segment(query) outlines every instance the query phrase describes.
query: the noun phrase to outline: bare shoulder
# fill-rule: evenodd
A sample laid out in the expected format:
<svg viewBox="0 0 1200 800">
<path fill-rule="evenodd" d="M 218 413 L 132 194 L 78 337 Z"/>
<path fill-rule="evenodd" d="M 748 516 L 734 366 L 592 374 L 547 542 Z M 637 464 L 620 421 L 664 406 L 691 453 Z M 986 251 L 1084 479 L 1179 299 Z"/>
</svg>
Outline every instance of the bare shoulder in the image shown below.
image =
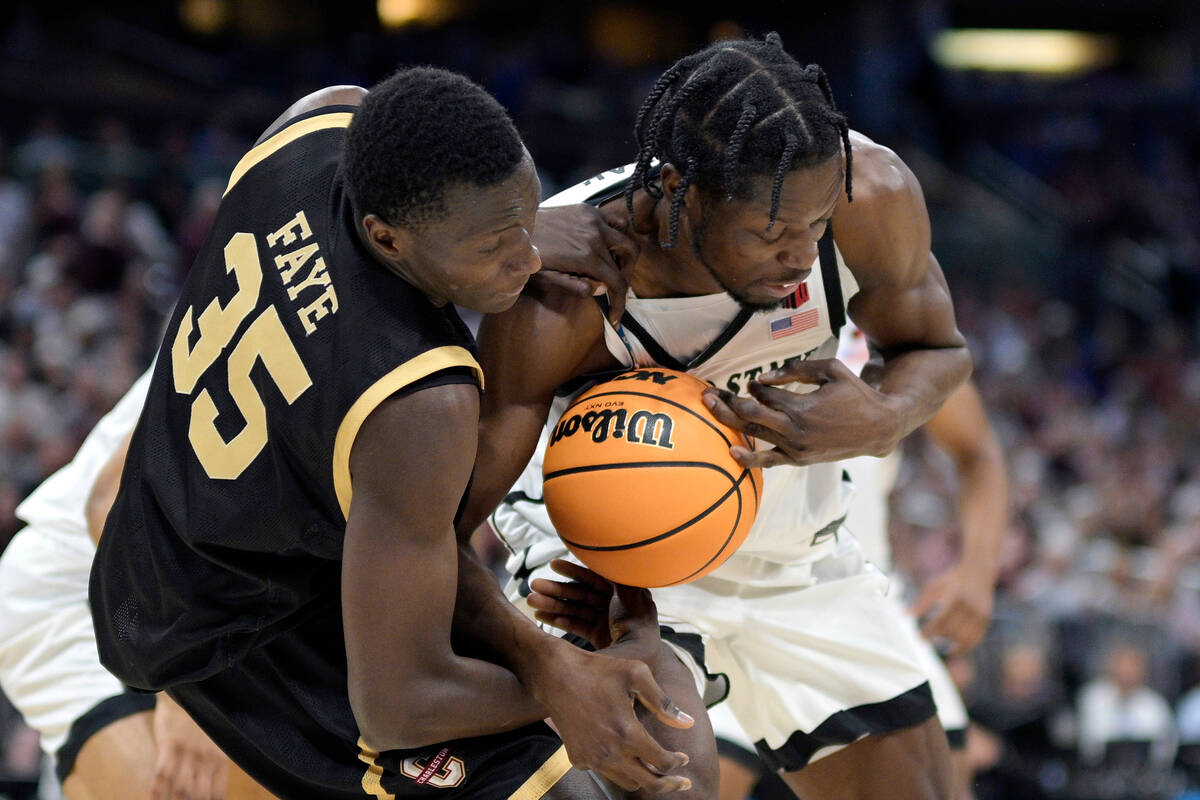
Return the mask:
<svg viewBox="0 0 1200 800">
<path fill-rule="evenodd" d="M 364 88 L 351 85 L 337 85 L 323 88 L 309 94 L 293 103 L 270 125 L 259 138 L 259 143 L 270 136 L 280 127 L 295 117 L 330 106 L 359 106 L 368 91 Z"/>
<path fill-rule="evenodd" d="M 851 131 L 853 202 L 843 197 L 833 217 L 835 241 L 862 287 L 874 284 L 910 285 L 921 280 L 927 267 L 930 244 L 929 218 L 920 184 L 913 172 L 894 151 L 857 132 Z"/>
<path fill-rule="evenodd" d="M 480 328 L 479 343 L 482 363 L 490 386 L 497 374 L 519 375 L 526 388 L 538 392 L 596 368 L 608 367 L 610 356 L 604 346 L 603 314 L 594 298 L 577 296 L 554 285 L 531 282 L 514 306 L 505 312 L 487 317 Z"/>
</svg>

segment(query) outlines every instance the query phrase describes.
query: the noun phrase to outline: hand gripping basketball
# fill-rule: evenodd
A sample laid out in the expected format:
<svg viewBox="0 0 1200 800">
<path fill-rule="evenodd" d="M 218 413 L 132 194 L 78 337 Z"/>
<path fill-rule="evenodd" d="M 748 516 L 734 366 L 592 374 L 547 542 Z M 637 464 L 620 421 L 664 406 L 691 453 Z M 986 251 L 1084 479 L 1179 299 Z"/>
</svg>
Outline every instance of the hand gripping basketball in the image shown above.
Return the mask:
<svg viewBox="0 0 1200 800">
<path fill-rule="evenodd" d="M 715 418 L 700 399 L 708 384 L 683 372 L 657 368 L 631 370 L 583 392 L 565 412 L 552 432 L 543 463 L 544 497 L 549 515 L 564 543 L 584 564 L 614 582 L 642 587 L 653 587 L 690 582 L 716 569 L 742 544 L 757 514 L 762 492 L 761 469 L 741 467 L 730 454 L 731 446 L 753 450 L 753 441 Z"/>
</svg>

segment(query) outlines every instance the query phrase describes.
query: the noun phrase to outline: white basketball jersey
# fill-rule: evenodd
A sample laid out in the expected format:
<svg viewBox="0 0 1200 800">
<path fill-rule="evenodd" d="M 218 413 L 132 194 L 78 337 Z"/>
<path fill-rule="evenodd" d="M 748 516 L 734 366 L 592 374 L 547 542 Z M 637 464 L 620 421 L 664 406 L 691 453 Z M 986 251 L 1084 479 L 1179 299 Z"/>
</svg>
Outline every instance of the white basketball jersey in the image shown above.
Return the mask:
<svg viewBox="0 0 1200 800">
<path fill-rule="evenodd" d="M 117 450 L 125 436 L 134 428 L 144 404 L 150 374 L 148 370 L 133 385 L 113 409 L 100 420 L 86 438 L 73 460 L 49 477 L 16 508 L 16 516 L 28 524 L 59 535 L 87 540 L 89 545 L 85 512 L 87 499 L 98 474 L 111 455 Z"/>
<path fill-rule="evenodd" d="M 616 329 L 606 322 L 605 337 L 609 351 L 626 367 L 660 366 L 685 371 L 730 392 L 747 396 L 749 381 L 791 359 L 834 358 L 847 301 L 858 287 L 828 234 L 808 278 L 782 307 L 763 312 L 747 312 L 727 293 L 682 298 L 644 299 L 629 293 L 624 317 Z M 845 517 L 853 489 L 839 462 L 802 467 L 782 466 L 765 469 L 762 506 L 744 544 L 727 562 L 711 574 L 715 577 L 762 585 L 796 582 L 796 571 L 778 567 L 809 563 L 827 553 L 834 542 L 839 522 Z M 542 456 L 548 435 L 573 397 L 557 397 L 535 455 L 494 520 L 502 537 L 513 551 L 532 549 L 524 555 L 527 567 L 539 561 L 537 551 L 552 544 L 540 541 L 539 533 L 553 532 L 542 501 Z M 594 177 L 547 200 L 544 206 L 586 202 L 598 205 L 621 194 L 633 169 L 626 167 Z M 781 387 L 798 392 L 811 391 L 817 387 L 799 383 Z"/>
</svg>

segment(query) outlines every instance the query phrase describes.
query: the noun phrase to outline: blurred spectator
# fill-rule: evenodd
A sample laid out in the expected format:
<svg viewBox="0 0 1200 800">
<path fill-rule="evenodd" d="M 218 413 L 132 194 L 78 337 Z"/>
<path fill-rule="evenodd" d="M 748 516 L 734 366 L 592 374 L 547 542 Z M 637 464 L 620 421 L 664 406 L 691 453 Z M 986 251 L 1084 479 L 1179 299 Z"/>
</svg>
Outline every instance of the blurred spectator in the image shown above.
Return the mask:
<svg viewBox="0 0 1200 800">
<path fill-rule="evenodd" d="M 1137 751 L 1142 744 L 1149 763 L 1159 767 L 1169 767 L 1174 756 L 1177 741 L 1174 718 L 1170 706 L 1164 697 L 1146 684 L 1148 666 L 1146 656 L 1139 647 L 1129 642 L 1117 641 L 1108 650 L 1103 674 L 1084 686 L 1079 695 L 1077 717 L 1079 754 L 1082 764 L 1095 765 L 1125 757 L 1115 754 L 1115 749 L 1129 743 Z"/>
</svg>

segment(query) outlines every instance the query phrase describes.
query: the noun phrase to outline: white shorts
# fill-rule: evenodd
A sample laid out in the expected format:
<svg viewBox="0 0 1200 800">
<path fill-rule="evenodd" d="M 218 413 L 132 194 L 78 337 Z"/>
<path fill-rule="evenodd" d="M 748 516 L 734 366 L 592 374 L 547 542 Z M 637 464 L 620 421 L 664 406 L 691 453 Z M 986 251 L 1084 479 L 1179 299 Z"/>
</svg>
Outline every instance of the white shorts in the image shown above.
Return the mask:
<svg viewBox="0 0 1200 800">
<path fill-rule="evenodd" d="M 27 526 L 16 535 L 0 557 L 0 686 L 30 727 L 40 732 L 43 750 L 58 757 L 61 777 L 68 773 L 84 740 L 105 725 L 127 715 L 154 707 L 154 696 L 127 693 L 125 686 L 101 666 L 87 600 L 87 588 L 94 548 L 88 538 Z"/>
<path fill-rule="evenodd" d="M 904 582 L 893 576 L 893 590 L 888 597 L 897 606 L 905 632 L 912 638 L 924 671 L 929 681 L 939 716 L 953 750 L 964 748 L 968 716 L 961 694 L 950 675 L 943 660 L 932 643 L 921 634 L 916 620 L 908 611 L 902 599 L 907 595 L 903 590 Z"/>
<path fill-rule="evenodd" d="M 791 771 L 830 754 L 867 735 L 882 734 L 919 724 L 935 714 L 934 702 L 921 660 L 919 644 L 907 630 L 900 605 L 887 597 L 889 582 L 885 575 L 864 560 L 852 535 L 840 535 L 834 551 L 812 565 L 810 581 L 801 587 L 753 587 L 707 576 L 689 584 L 653 590 L 661 625 L 671 629 L 664 636 L 692 672 L 702 698 L 712 703 L 716 676 L 727 676 L 727 705 L 771 769 Z M 530 577 L 560 578 L 544 566 L 544 540 L 536 557 L 531 553 L 518 557 L 525 565 L 509 585 L 509 597 L 523 607 Z"/>
<path fill-rule="evenodd" d="M 965 738 L 968 716 L 960 694 L 942 660 L 931 643 L 921 635 L 914 619 L 901 608 L 905 628 L 914 638 L 937 708 L 937 715 L 943 726 L 952 749 L 960 749 L 965 746 Z M 722 755 L 727 755 L 753 768 L 757 761 L 755 743 L 739 724 L 728 703 L 719 703 L 709 709 L 709 717 Z M 889 601 L 899 604 L 896 593 L 889 593 Z"/>
</svg>

